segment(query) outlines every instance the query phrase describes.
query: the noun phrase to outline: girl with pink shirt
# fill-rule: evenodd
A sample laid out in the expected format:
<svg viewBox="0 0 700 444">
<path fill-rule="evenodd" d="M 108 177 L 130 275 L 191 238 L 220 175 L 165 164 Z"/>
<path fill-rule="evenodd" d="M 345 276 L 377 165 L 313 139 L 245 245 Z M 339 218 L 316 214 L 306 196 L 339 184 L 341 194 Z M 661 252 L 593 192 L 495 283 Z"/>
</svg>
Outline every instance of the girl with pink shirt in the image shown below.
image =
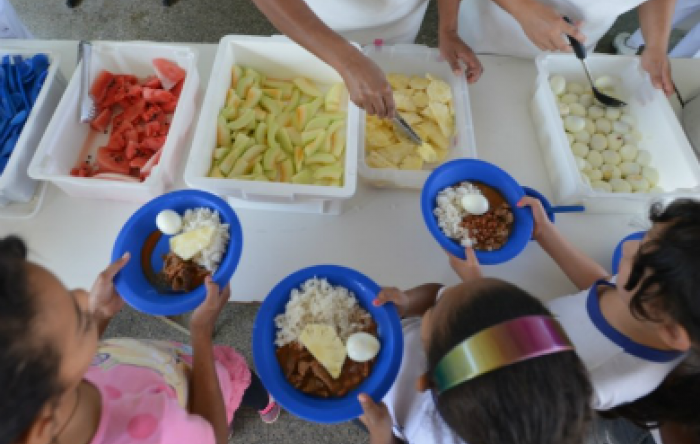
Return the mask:
<svg viewBox="0 0 700 444">
<path fill-rule="evenodd" d="M 112 279 L 130 258 L 125 256 L 101 273 L 90 291 L 66 289 L 54 275 L 42 267 L 26 260 L 26 245 L 16 237 L 0 238 L 0 394 L 0 444 L 180 444 L 225 444 L 229 437 L 229 426 L 238 407 L 244 405 L 256 408 L 265 422 L 273 422 L 279 415 L 280 408 L 271 398 L 256 375 L 249 370 L 243 357 L 228 347 L 214 346 L 212 340 L 214 324 L 229 297 L 229 287 L 220 291 L 217 285 L 207 278 L 207 298 L 194 312 L 191 319 L 191 346 L 171 342 L 124 339 L 99 340 L 110 320 L 123 307 L 124 302 L 114 289 Z"/>
</svg>

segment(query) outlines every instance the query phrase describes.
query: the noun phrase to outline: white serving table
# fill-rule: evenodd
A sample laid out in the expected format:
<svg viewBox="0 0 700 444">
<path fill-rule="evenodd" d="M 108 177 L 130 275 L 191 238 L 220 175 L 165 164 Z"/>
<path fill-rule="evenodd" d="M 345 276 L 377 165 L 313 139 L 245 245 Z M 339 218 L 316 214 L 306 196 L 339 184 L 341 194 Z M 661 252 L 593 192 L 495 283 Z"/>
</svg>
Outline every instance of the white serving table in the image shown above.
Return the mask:
<svg viewBox="0 0 700 444">
<path fill-rule="evenodd" d="M 360 181 L 356 196 L 345 203 L 342 216 L 330 216 L 274 212 L 246 209 L 236 209 L 243 225 L 244 249 L 239 266 L 232 280 L 232 301 L 262 301 L 275 284 L 290 273 L 307 266 L 319 264 L 338 264 L 354 268 L 366 274 L 382 285 L 392 285 L 405 288 L 427 282 L 456 283 L 457 279 L 449 267 L 446 256 L 424 226 L 420 210 L 418 192 L 371 188 Z M 48 185 L 44 202 L 37 215 L 29 219 L 0 219 L 0 237 L 16 233 L 28 242 L 31 259 L 49 268 L 70 287 L 89 287 L 96 276 L 109 262 L 113 242 L 123 223 L 140 205 L 128 203 L 71 198 L 53 185 Z M 494 56 L 481 56 L 486 72 L 477 84 L 470 87 L 471 105 L 479 157 L 506 169 L 522 184 L 536 189 L 551 197 L 551 186 L 543 165 L 528 107 L 534 86 L 536 71 L 533 61 Z M 557 225 L 567 237 L 593 258 L 609 268 L 612 251 L 622 237 L 641 228 L 631 215 L 578 214 L 557 214 Z M 572 292 L 574 288 L 558 268 L 534 242 L 520 256 L 506 264 L 484 267 L 485 274 L 510 281 L 544 300 Z M 674 77 L 682 95 L 689 96 L 700 90 L 700 60 L 673 60 Z M 34 41 L 37 49 L 57 51 L 61 56 L 61 70 L 66 79 L 70 78 L 76 66 L 77 41 Z M 210 75 L 216 48 L 213 44 L 192 44 L 199 52 L 200 104 Z M 186 157 L 185 152 L 180 165 L 181 179 Z M 175 188 L 187 188 L 180 178 Z M 192 138 L 194 123 L 188 137 Z"/>
</svg>

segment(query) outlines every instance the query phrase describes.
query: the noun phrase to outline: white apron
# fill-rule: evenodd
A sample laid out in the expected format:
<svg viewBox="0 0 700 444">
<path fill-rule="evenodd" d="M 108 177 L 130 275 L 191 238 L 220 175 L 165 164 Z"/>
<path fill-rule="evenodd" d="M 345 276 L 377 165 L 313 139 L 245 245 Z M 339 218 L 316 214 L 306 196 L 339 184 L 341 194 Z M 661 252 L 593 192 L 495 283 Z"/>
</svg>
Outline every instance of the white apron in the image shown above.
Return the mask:
<svg viewBox="0 0 700 444">
<path fill-rule="evenodd" d="M 363 45 L 371 43 L 378 39 L 390 44 L 399 43 L 413 43 L 419 31 L 429 0 L 305 0 L 308 5 L 324 23 L 347 39 Z"/>
<path fill-rule="evenodd" d="M 491 0 L 462 0 L 459 13 L 459 35 L 475 52 L 506 55 L 528 58 L 533 58 L 542 53 L 529 39 L 515 18 Z M 638 6 L 645 0 L 538 0 L 544 4 L 554 7 L 562 16 L 566 15 L 574 21 L 583 20 L 581 31 L 587 36 L 586 45 L 590 52 L 600 38 L 611 28 L 618 16 Z"/>
</svg>

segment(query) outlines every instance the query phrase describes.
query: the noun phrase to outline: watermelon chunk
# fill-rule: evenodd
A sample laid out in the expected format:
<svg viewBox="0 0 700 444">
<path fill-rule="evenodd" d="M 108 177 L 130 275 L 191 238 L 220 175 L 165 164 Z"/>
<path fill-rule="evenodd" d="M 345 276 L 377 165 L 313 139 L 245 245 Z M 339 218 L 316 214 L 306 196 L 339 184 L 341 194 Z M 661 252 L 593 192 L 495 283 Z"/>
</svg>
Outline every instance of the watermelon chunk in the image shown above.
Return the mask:
<svg viewBox="0 0 700 444">
<path fill-rule="evenodd" d="M 107 147 L 103 147 L 97 150 L 96 163 L 99 171 L 109 173 L 128 174 L 130 171 L 129 163 L 125 156 L 121 153 L 116 153 L 107 149 Z"/>
<path fill-rule="evenodd" d="M 93 82 L 89 92 L 94 101 L 97 103 L 101 102 L 104 98 L 107 92 L 108 87 L 113 83 L 114 78 L 114 74 L 106 70 L 102 70 L 97 76 Z"/>
<path fill-rule="evenodd" d="M 112 116 L 112 112 L 111 108 L 103 108 L 99 113 L 90 123 L 91 128 L 96 131 L 101 132 L 105 132 L 111 120 Z"/>
<path fill-rule="evenodd" d="M 179 66 L 174 62 L 170 60 L 161 58 L 155 58 L 152 62 L 158 77 L 163 85 L 164 89 L 169 90 L 173 88 L 176 84 L 184 79 L 186 75 L 186 71 Z"/>
</svg>

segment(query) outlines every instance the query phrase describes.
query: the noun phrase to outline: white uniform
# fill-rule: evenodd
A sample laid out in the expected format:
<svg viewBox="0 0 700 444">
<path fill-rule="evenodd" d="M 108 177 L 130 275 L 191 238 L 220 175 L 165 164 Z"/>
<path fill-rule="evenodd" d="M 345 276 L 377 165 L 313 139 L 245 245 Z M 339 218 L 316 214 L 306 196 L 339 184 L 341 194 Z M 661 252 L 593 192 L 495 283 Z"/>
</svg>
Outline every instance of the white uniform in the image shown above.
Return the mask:
<svg viewBox="0 0 700 444">
<path fill-rule="evenodd" d="M 653 391 L 664 379 L 684 358 L 684 353 L 658 350 L 636 343 L 613 328 L 604 317 L 600 309 L 597 285 L 615 285 L 607 282 L 601 281 L 590 289 L 576 294 L 555 299 L 548 303 L 548 308 L 560 323 L 573 343 L 579 356 L 588 370 L 594 390 L 593 408 L 597 410 L 607 410 L 638 399 Z"/>
<path fill-rule="evenodd" d="M 669 57 L 682 58 L 700 57 L 700 19 L 678 43 L 669 53 Z M 679 24 L 687 19 L 700 13 L 700 0 L 678 0 L 676 4 L 672 21 L 672 28 L 674 28 Z M 645 43 L 640 28 L 626 40 L 626 45 L 637 49 Z"/>
<path fill-rule="evenodd" d="M 517 20 L 499 6 L 492 0 L 463 0 L 460 5 L 459 18 L 459 35 L 476 53 L 487 53 L 532 58 L 542 53 L 527 37 Z M 636 7 L 645 0 L 537 0 L 556 9 L 562 16 L 566 15 L 574 21 L 584 20 L 581 30 L 586 37 L 586 45 L 590 52 L 598 41 L 611 27 L 618 16 Z"/>
<path fill-rule="evenodd" d="M 442 419 L 437 411 L 431 391 L 419 392 L 415 389 L 417 379 L 426 371 L 427 363 L 420 335 L 421 318 L 416 317 L 402 320 L 404 347 L 404 354 L 398 375 L 393 385 L 383 400 L 386 405 L 393 420 L 394 428 L 394 434 L 410 444 L 464 444 L 462 440 L 452 431 Z"/>
<path fill-rule="evenodd" d="M 323 22 L 348 40 L 364 45 L 380 40 L 387 44 L 404 43 L 413 43 L 420 29 L 429 0 L 305 0 L 308 5 Z"/>
</svg>

